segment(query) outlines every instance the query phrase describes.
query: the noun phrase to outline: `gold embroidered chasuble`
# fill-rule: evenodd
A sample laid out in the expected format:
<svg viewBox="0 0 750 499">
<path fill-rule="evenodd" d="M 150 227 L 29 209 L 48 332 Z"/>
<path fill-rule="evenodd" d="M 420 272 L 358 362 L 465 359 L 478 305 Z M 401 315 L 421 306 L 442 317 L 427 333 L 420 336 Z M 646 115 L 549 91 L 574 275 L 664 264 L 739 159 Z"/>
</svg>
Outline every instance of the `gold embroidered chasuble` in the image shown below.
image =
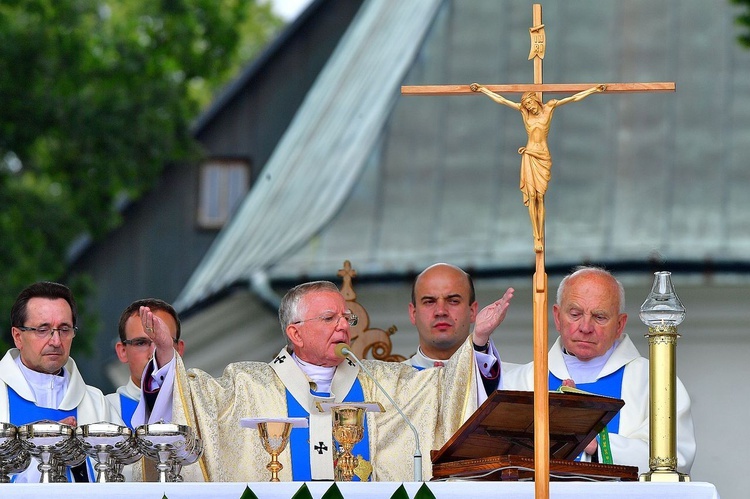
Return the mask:
<svg viewBox="0 0 750 499">
<path fill-rule="evenodd" d="M 220 378 L 214 378 L 202 371 L 194 369 L 186 370 L 179 355 L 176 360 L 176 374 L 173 401 L 173 423 L 190 425 L 204 442 L 204 454 L 198 463 L 182 468 L 182 475 L 186 481 L 234 481 L 239 482 L 268 481 L 271 473 L 265 468 L 271 457 L 263 448 L 256 430 L 239 427 L 240 419 L 252 417 L 287 417 L 286 388 L 310 415 L 310 442 L 331 442 L 332 425 L 330 413 L 319 414 L 307 378 L 284 348 L 273 363 L 243 362 L 229 364 Z M 401 407 L 418 430 L 423 458 L 423 480 L 429 480 L 433 475 L 428 451 L 440 448 L 477 408 L 477 385 L 473 349 L 470 338 L 444 367 L 419 371 L 409 366 L 396 362 L 363 361 L 366 367 Z M 386 410 L 381 413 L 367 412 L 367 421 L 373 481 L 413 481 L 414 436 L 412 432 L 392 405 L 369 378 L 354 364 L 345 361 L 337 367 L 331 387 L 332 396 L 338 403 L 345 397 L 356 377 L 360 382 L 366 402 L 379 402 Z M 314 479 L 333 477 L 333 461 L 330 457 L 323 463 L 310 462 Z M 288 448 L 278 457 L 283 466 L 279 476 L 282 481 L 292 481 L 290 452 Z M 311 459 L 316 456 L 311 444 Z"/>
</svg>

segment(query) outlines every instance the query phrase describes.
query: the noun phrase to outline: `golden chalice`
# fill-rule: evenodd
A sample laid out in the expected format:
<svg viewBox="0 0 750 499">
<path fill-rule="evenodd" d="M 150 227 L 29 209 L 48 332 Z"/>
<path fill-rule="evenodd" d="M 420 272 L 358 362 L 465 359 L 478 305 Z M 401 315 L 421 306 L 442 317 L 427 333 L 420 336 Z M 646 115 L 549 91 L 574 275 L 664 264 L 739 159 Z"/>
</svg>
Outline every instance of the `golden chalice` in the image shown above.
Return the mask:
<svg viewBox="0 0 750 499">
<path fill-rule="evenodd" d="M 343 481 L 351 481 L 355 473 L 355 469 L 358 464 L 358 459 L 350 452 L 354 446 L 361 441 L 364 435 L 364 419 L 366 411 L 365 407 L 353 405 L 339 405 L 331 408 L 333 416 L 333 436 L 339 444 L 341 448 L 341 453 L 337 459 L 336 468 L 336 477 Z"/>
<path fill-rule="evenodd" d="M 271 473 L 271 482 L 280 482 L 278 474 L 281 469 L 283 469 L 283 465 L 278 460 L 279 454 L 286 448 L 292 428 L 292 424 L 288 422 L 263 422 L 258 424 L 258 430 L 264 448 L 271 456 L 271 460 L 266 467 Z"/>
<path fill-rule="evenodd" d="M 287 446 L 292 429 L 308 427 L 308 420 L 304 418 L 242 418 L 239 426 L 257 429 L 264 449 L 271 455 L 271 460 L 266 467 L 271 473 L 271 482 L 279 482 L 279 472 L 283 469 L 283 465 L 279 462 L 278 457 L 284 450 Z"/>
</svg>

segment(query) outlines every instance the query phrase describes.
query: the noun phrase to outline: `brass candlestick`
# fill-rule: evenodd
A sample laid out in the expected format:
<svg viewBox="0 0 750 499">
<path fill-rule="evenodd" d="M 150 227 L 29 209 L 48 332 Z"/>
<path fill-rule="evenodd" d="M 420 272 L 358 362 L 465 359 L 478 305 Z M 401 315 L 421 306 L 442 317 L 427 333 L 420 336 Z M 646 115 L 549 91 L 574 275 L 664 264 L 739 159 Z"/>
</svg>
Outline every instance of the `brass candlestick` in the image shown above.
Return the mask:
<svg viewBox="0 0 750 499">
<path fill-rule="evenodd" d="M 676 294 L 670 278 L 671 272 L 656 272 L 651 292 L 641 307 L 640 316 L 643 323 L 649 326 L 648 334 L 650 363 L 649 370 L 650 416 L 649 465 L 650 471 L 641 475 L 638 479 L 645 482 L 685 482 L 690 481 L 689 475 L 677 472 L 676 433 L 676 373 L 675 352 L 678 335 L 677 326 L 685 319 L 685 309 Z"/>
<path fill-rule="evenodd" d="M 355 469 L 358 464 L 358 459 L 350 452 L 355 444 L 362 440 L 364 433 L 364 418 L 366 410 L 364 407 L 342 405 L 332 407 L 333 421 L 333 435 L 337 442 L 340 444 L 342 451 L 338 458 L 336 465 L 336 474 L 339 479 L 343 481 L 351 481 L 355 473 Z"/>
</svg>

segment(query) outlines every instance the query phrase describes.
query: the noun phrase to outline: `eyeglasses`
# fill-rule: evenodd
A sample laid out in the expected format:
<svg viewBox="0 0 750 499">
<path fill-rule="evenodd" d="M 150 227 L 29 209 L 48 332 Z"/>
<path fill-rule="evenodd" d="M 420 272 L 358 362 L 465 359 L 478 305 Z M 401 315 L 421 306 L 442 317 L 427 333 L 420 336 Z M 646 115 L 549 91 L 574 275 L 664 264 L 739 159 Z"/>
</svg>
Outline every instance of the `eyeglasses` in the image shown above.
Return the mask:
<svg viewBox="0 0 750 499">
<path fill-rule="evenodd" d="M 333 325 L 338 324 L 339 320 L 343 318 L 347 321 L 350 326 L 355 326 L 358 322 L 358 318 L 356 314 L 352 313 L 346 313 L 342 314 L 326 314 L 321 316 L 303 320 L 296 321 L 291 324 L 297 324 L 309 321 L 318 320 L 322 322 L 327 325 Z"/>
<path fill-rule="evenodd" d="M 64 325 L 57 328 L 53 328 L 45 325 L 37 327 L 15 326 L 20 330 L 25 332 L 29 331 L 33 332 L 36 337 L 41 340 L 47 339 L 53 336 L 55 331 L 57 331 L 61 339 L 68 339 L 74 337 L 78 329 L 77 327 L 73 326 Z"/>
<path fill-rule="evenodd" d="M 130 345 L 136 348 L 141 348 L 141 349 L 150 347 L 153 343 L 152 339 L 142 337 L 128 340 L 122 340 L 121 343 L 125 345 Z M 173 339 L 173 343 L 177 344 L 179 340 L 177 339 Z"/>
</svg>

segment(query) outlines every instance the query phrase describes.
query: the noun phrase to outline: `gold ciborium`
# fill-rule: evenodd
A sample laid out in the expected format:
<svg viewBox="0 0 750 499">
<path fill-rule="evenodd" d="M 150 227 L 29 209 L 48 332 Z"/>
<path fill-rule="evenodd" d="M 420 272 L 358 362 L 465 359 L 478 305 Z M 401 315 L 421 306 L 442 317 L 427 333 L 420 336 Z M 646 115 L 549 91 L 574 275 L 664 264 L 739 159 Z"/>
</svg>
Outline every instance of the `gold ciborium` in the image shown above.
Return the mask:
<svg viewBox="0 0 750 499">
<path fill-rule="evenodd" d="M 366 411 L 365 407 L 354 405 L 339 405 L 331 408 L 333 419 L 333 435 L 335 439 L 339 444 L 341 448 L 341 453 L 338 458 L 336 464 L 336 474 L 337 478 L 343 481 L 351 481 L 355 473 L 355 469 L 358 464 L 358 459 L 350 452 L 354 446 L 361 441 L 364 435 L 364 419 Z"/>
<path fill-rule="evenodd" d="M 271 456 L 271 460 L 266 467 L 271 473 L 271 482 L 279 482 L 279 472 L 283 469 L 283 465 L 279 462 L 278 457 L 287 446 L 292 429 L 298 427 L 308 427 L 308 422 L 306 418 L 243 418 L 240 422 L 241 427 L 255 428 L 258 430 L 261 441 L 264 448 Z"/>
</svg>

